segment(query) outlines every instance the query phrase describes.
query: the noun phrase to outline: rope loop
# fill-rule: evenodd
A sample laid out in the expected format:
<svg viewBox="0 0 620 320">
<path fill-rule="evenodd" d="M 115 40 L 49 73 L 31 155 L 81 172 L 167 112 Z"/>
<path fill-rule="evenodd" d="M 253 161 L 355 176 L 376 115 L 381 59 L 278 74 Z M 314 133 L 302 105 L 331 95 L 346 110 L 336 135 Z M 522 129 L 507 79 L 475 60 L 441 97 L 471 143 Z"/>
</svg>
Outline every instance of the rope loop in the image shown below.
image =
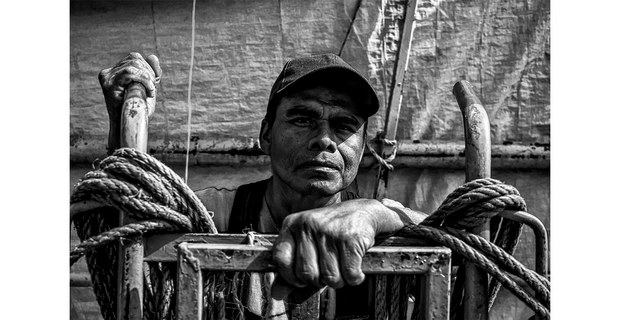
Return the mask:
<svg viewBox="0 0 620 320">
<path fill-rule="evenodd" d="M 489 179 L 477 179 L 466 183 L 450 193 L 436 211 L 425 219 L 422 224 L 430 226 L 440 226 L 447 225 L 456 228 L 468 228 L 480 225 L 503 210 L 510 209 L 526 211 L 526 203 L 515 188 L 498 180 L 487 178 Z"/>
<path fill-rule="evenodd" d="M 367 149 L 378 163 L 378 164 L 391 172 L 394 168 L 391 162 L 396 158 L 397 148 L 397 141 L 383 138 L 379 139 L 373 139 L 373 141 L 378 141 L 384 147 L 386 146 L 391 147 L 392 151 L 384 158 L 376 152 L 368 140 L 366 143 L 366 147 Z"/>
</svg>

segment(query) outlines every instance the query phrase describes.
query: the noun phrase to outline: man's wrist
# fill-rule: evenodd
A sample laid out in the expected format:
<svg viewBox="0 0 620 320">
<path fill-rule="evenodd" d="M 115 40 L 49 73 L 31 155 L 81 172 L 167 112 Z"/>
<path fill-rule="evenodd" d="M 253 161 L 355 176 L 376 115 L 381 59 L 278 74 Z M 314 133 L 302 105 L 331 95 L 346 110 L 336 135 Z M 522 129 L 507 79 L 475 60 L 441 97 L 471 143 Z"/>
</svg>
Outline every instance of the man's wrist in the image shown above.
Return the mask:
<svg viewBox="0 0 620 320">
<path fill-rule="evenodd" d="M 368 212 L 375 230 L 375 236 L 381 238 L 389 237 L 403 228 L 404 224 L 399 214 L 383 204 L 382 202 L 374 199 L 367 199 L 368 203 L 364 205 L 368 208 L 367 212 Z"/>
</svg>

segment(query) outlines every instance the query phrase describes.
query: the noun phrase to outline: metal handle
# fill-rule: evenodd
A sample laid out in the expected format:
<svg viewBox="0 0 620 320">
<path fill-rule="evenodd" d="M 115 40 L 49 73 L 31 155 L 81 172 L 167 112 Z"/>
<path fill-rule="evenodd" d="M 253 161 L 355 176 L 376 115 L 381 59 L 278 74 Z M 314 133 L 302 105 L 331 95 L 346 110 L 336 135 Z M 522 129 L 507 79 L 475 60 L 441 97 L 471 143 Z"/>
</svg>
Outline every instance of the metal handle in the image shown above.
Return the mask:
<svg viewBox="0 0 620 320">
<path fill-rule="evenodd" d="M 120 146 L 133 148 L 145 152 L 147 149 L 148 127 L 148 122 L 149 112 L 146 100 L 146 89 L 141 83 L 133 82 L 127 87 L 121 113 L 121 137 Z"/>
<path fill-rule="evenodd" d="M 457 100 L 463 116 L 464 131 L 465 135 L 466 181 L 482 178 L 489 178 L 491 173 L 491 153 L 490 126 L 487 114 L 480 101 L 475 94 L 473 88 L 469 82 L 463 80 L 456 83 L 453 88 L 453 93 Z M 464 317 L 469 320 L 473 319 L 488 320 L 488 275 L 471 263 L 465 263 L 465 294 Z M 490 223 L 487 222 L 468 231 L 490 240 Z"/>
</svg>

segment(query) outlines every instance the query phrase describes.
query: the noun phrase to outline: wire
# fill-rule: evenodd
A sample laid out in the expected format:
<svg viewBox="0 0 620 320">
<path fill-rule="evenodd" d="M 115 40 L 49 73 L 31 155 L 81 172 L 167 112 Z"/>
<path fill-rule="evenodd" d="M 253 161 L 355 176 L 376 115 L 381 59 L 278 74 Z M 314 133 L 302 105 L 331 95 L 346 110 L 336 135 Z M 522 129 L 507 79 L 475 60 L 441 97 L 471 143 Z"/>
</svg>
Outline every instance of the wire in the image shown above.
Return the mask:
<svg viewBox="0 0 620 320">
<path fill-rule="evenodd" d="M 184 180 L 186 184 L 188 180 L 189 153 L 191 138 L 191 117 L 192 113 L 191 96 L 192 81 L 193 71 L 194 51 L 195 45 L 195 16 L 196 0 L 193 0 L 192 12 L 191 37 L 191 49 L 190 64 L 189 73 L 188 90 L 187 101 L 188 109 L 187 132 L 186 152 L 185 171 Z"/>
</svg>

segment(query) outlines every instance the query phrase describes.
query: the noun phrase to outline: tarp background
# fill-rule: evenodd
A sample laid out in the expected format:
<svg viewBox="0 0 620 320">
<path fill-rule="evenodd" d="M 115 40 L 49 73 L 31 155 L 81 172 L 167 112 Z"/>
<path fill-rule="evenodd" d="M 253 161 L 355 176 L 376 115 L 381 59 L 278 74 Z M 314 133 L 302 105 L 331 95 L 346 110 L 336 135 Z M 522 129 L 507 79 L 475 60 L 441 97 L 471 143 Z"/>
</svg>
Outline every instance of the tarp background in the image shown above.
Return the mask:
<svg viewBox="0 0 620 320">
<path fill-rule="evenodd" d="M 192 149 L 195 154 L 221 155 L 216 165 L 192 159 L 190 186 L 195 189 L 212 185 L 231 187 L 269 176 L 267 161 L 256 154 L 256 139 L 271 85 L 287 59 L 301 55 L 342 51 L 342 57 L 369 77 L 381 100 L 381 110 L 370 120 L 369 137 L 382 128 L 398 43 L 404 1 L 305 0 L 215 1 L 197 1 L 196 10 L 196 39 L 192 94 Z M 404 82 L 403 99 L 397 138 L 402 143 L 463 144 L 462 117 L 450 90 L 456 81 L 466 79 L 476 88 L 490 118 L 493 144 L 543 147 L 549 150 L 550 102 L 550 5 L 548 0 L 439 1 L 419 0 L 408 72 Z M 158 55 L 163 71 L 156 110 L 151 120 L 149 130 L 149 150 L 182 173 L 178 155 L 186 151 L 187 91 L 191 38 L 191 1 L 74 1 L 70 5 L 70 127 L 71 186 L 89 169 L 91 161 L 105 157 L 108 122 L 97 74 L 101 69 L 112 66 L 131 51 Z M 464 172 L 458 168 L 410 166 L 398 167 L 390 182 L 389 196 L 408 206 L 427 212 L 433 211 L 451 190 L 464 182 Z M 528 169 L 506 166 L 493 171 L 493 176 L 516 186 L 522 193 L 531 211 L 549 225 L 549 173 L 547 156 L 546 165 Z M 97 307 L 88 288 L 72 288 L 71 293 L 72 319 L 96 319 Z M 532 313 L 508 293 L 502 292 L 491 319 L 525 319 Z M 526 231 L 517 254 L 518 258 L 533 268 L 533 252 L 522 248 L 533 248 L 532 234 Z M 370 196 L 373 174 L 370 168 L 363 168 L 359 177 L 362 192 Z M 71 270 L 76 273 L 86 272 L 82 262 Z"/>
</svg>

